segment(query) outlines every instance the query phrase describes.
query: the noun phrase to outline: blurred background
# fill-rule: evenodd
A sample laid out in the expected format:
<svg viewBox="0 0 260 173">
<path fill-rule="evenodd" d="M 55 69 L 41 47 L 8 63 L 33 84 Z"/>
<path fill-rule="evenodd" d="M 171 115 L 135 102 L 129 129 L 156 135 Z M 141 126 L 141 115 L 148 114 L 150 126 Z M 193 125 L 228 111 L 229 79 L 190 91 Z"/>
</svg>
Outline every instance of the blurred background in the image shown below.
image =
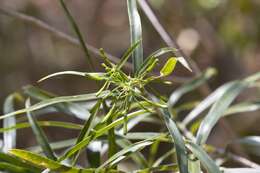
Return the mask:
<svg viewBox="0 0 260 173">
<path fill-rule="evenodd" d="M 186 55 L 192 58 L 202 71 L 209 67 L 215 67 L 219 73 L 208 83 L 211 90 L 228 81 L 244 77 L 260 70 L 260 0 L 191 0 L 187 1 L 177 0 L 150 0 L 148 1 L 161 23 L 169 33 L 177 42 Z M 58 38 L 43 30 L 15 18 L 0 13 L 0 105 L 3 105 L 4 99 L 10 94 L 29 84 L 36 85 L 36 81 L 47 74 L 66 70 L 89 71 L 87 62 L 81 49 L 78 47 Z M 66 0 L 67 4 L 76 20 L 88 43 L 97 48 L 103 48 L 112 55 L 120 57 L 129 46 L 129 26 L 127 13 L 126 0 Z M 58 1 L 48 0 L 0 0 L 0 8 L 8 10 L 18 11 L 37 18 L 45 22 L 59 30 L 73 36 L 74 35 Z M 41 88 L 46 89 L 59 95 L 69 95 L 92 92 L 97 89 L 94 83 L 75 77 L 61 77 L 39 84 Z M 260 133 L 260 120 L 259 112 L 241 115 L 243 122 L 239 119 L 230 117 L 228 122 L 234 130 L 237 135 Z M 143 12 L 140 10 L 143 27 L 144 55 L 146 56 L 158 49 L 166 46 Z M 170 86 L 154 86 L 168 96 L 180 83 L 180 81 Z M 179 65 L 174 75 L 189 79 L 195 75 L 184 71 Z M 259 91 L 247 91 L 238 98 L 244 100 L 259 96 Z M 208 93 L 199 92 L 191 94 L 187 99 L 203 99 Z M 222 141 L 217 138 L 211 139 L 217 145 L 223 145 L 225 130 L 219 128 L 218 133 L 222 133 Z M 101 61 L 99 56 L 92 54 L 97 71 L 103 70 L 100 65 Z M 20 141 L 20 145 L 29 145 L 30 141 Z M 50 138 L 59 138 L 59 134 L 52 133 Z"/>
</svg>

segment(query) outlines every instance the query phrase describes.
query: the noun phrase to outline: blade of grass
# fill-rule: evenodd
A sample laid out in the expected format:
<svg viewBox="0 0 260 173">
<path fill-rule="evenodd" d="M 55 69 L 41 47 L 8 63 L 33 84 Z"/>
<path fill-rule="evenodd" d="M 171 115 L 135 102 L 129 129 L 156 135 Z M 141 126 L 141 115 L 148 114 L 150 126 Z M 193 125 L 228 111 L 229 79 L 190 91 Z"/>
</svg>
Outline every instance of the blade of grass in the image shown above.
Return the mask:
<svg viewBox="0 0 260 173">
<path fill-rule="evenodd" d="M 53 160 L 57 160 L 55 154 L 50 146 L 47 138 L 44 132 L 39 125 L 36 119 L 33 114 L 30 113 L 32 112 L 27 111 L 27 116 L 32 129 L 38 143 L 41 147 L 45 155 L 49 158 Z M 30 108 L 30 99 L 27 99 L 25 104 L 27 109 L 29 106 Z"/>
<path fill-rule="evenodd" d="M 70 12 L 66 5 L 67 4 L 63 1 L 65 0 L 59 0 L 60 3 L 72 27 L 78 38 L 84 52 L 89 64 L 90 64 L 90 68 L 92 72 L 94 69 L 94 63 L 93 63 L 86 44 L 85 43 L 83 36 L 81 33 L 79 28 L 76 22 Z"/>
<path fill-rule="evenodd" d="M 142 29 L 140 16 L 138 12 L 136 0 L 127 0 L 128 14 L 129 19 L 130 29 L 131 45 L 134 45 L 137 41 L 142 40 Z M 139 70 L 140 67 L 143 62 L 143 49 L 142 42 L 141 42 L 134 52 L 132 58 L 133 65 L 134 69 L 134 73 Z"/>
</svg>

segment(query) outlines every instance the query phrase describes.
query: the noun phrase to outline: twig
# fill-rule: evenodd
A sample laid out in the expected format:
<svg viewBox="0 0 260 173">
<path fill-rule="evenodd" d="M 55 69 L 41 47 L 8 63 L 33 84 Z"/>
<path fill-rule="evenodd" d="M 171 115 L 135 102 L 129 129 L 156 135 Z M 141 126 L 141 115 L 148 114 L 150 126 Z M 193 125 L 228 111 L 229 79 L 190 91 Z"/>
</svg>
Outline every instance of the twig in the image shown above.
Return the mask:
<svg viewBox="0 0 260 173">
<path fill-rule="evenodd" d="M 10 9 L 5 9 L 0 7 L 0 14 L 2 14 L 13 17 L 31 25 L 33 25 L 41 29 L 42 29 L 56 37 L 70 44 L 75 46 L 80 47 L 80 42 L 76 38 L 65 33 L 61 31 L 38 19 L 32 16 L 27 15 L 19 12 L 16 12 Z M 190 80 L 190 78 L 176 76 L 172 75 L 171 77 L 167 77 L 166 79 L 177 83 L 184 83 Z M 88 48 L 90 52 L 98 56 L 99 56 L 99 49 L 96 48 L 86 43 L 85 43 Z M 120 59 L 108 53 L 106 53 L 106 54 L 111 61 L 115 63 L 117 63 L 121 60 Z M 128 63 L 125 63 L 124 67 L 128 69 L 132 69 L 132 67 L 131 63 L 127 62 Z"/>
<path fill-rule="evenodd" d="M 156 16 L 149 5 L 146 0 L 138 0 L 138 2 L 141 8 L 157 32 L 161 37 L 163 40 L 167 45 L 167 46 L 172 47 L 177 49 L 176 55 L 179 56 L 183 57 L 188 61 L 196 75 L 198 75 L 202 72 L 201 71 L 195 61 L 189 57 L 184 54 L 184 53 L 179 47 L 176 41 L 169 35 Z"/>
</svg>

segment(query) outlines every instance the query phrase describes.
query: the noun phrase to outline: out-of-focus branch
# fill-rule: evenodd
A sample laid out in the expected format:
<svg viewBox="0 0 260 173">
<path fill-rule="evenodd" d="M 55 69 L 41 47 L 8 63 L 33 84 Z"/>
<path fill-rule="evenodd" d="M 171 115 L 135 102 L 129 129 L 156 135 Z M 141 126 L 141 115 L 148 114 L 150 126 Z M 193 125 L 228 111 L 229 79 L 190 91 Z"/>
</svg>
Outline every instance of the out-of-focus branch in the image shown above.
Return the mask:
<svg viewBox="0 0 260 173">
<path fill-rule="evenodd" d="M 80 43 L 79 43 L 78 39 L 63 32 L 36 18 L 32 16 L 27 15 L 19 12 L 14 11 L 10 9 L 5 9 L 0 7 L 0 14 L 2 14 L 13 17 L 26 23 L 37 27 L 51 34 L 57 38 L 63 41 L 75 46 L 80 47 Z M 172 82 L 182 83 L 186 82 L 190 80 L 189 78 L 176 76 L 170 76 L 172 77 L 167 77 L 167 80 L 174 81 Z M 98 56 L 99 56 L 99 49 L 96 48 L 92 46 L 87 43 L 85 43 L 87 46 L 90 52 Z M 106 53 L 106 54 L 111 61 L 115 63 L 119 62 L 121 60 L 120 59 L 108 53 Z M 128 69 L 132 69 L 132 64 L 127 62 L 124 67 Z"/>
<path fill-rule="evenodd" d="M 77 38 L 75 38 L 57 29 L 42 21 L 41 20 L 31 16 L 18 12 L 8 9 L 0 8 L 0 13 L 13 17 L 29 24 L 31 24 L 35 26 L 48 32 L 54 36 L 64 41 L 73 45 L 80 46 L 80 44 Z M 99 49 L 96 48 L 86 43 L 85 43 L 87 46 L 90 52 L 91 52 L 96 55 L 99 55 Z M 120 59 L 108 53 L 106 53 L 109 58 L 111 61 L 116 63 L 119 62 Z M 127 68 L 131 68 L 131 64 L 127 62 L 126 66 Z"/>
<path fill-rule="evenodd" d="M 146 0 L 138 0 L 138 2 L 141 8 L 157 32 L 161 37 L 163 40 L 167 45 L 167 46 L 172 47 L 177 49 L 176 55 L 179 56 L 183 57 L 188 61 L 191 66 L 192 69 L 196 75 L 198 75 L 202 72 L 201 71 L 195 61 L 188 56 L 186 56 L 182 50 L 179 47 L 177 43 L 168 33 L 159 21 L 158 19 L 147 2 Z"/>
</svg>

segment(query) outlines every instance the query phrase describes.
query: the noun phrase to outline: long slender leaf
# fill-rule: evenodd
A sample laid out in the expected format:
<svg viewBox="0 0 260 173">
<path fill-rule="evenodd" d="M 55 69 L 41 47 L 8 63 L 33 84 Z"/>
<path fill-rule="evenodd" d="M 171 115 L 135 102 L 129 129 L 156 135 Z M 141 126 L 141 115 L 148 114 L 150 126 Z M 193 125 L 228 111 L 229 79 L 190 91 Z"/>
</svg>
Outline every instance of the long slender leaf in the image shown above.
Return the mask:
<svg viewBox="0 0 260 173">
<path fill-rule="evenodd" d="M 191 122 L 195 119 L 205 110 L 209 107 L 220 98 L 233 83 L 234 82 L 229 82 L 231 83 L 227 83 L 217 89 L 203 100 L 199 105 L 188 114 L 182 122 L 185 125 L 189 124 Z"/>
<path fill-rule="evenodd" d="M 134 45 L 137 41 L 142 40 L 142 28 L 140 16 L 138 12 L 136 0 L 127 0 L 128 13 L 129 19 L 130 29 L 131 41 L 131 45 Z M 133 64 L 134 68 L 134 73 L 138 70 L 143 62 L 143 50 L 142 41 L 140 44 L 134 52 L 132 59 Z"/>
<path fill-rule="evenodd" d="M 144 140 L 146 141 L 142 141 L 134 144 L 130 146 L 125 148 L 117 153 L 111 157 L 97 169 L 101 169 L 104 168 L 108 165 L 114 165 L 121 161 L 122 160 L 126 158 L 127 158 L 127 156 L 138 151 L 139 151 L 145 147 L 151 145 L 153 143 L 152 140 Z"/>
<path fill-rule="evenodd" d="M 42 168 L 47 169 L 47 168 L 51 170 L 51 171 L 63 173 L 93 173 L 96 171 L 93 169 L 81 169 L 74 167 L 69 167 L 61 164 L 57 162 L 35 154 L 27 151 L 15 149 L 9 151 L 11 154 L 17 157 L 21 158 L 26 161 L 34 164 Z M 116 172 L 118 171 L 112 170 L 110 171 L 112 172 Z M 104 172 L 104 170 L 101 170 L 101 172 Z"/>
<path fill-rule="evenodd" d="M 64 10 L 69 21 L 72 27 L 78 38 L 84 52 L 89 64 L 90 64 L 90 69 L 93 70 L 94 70 L 94 63 L 93 63 L 90 55 L 86 44 L 85 43 L 83 36 L 81 33 L 79 28 L 75 20 L 71 14 L 64 1 L 65 0 L 59 0 L 61 5 Z"/>
<path fill-rule="evenodd" d="M 231 143 L 237 143 L 241 146 L 248 152 L 251 154 L 258 156 L 260 156 L 260 136 L 249 136 L 236 140 L 233 142 Z"/>
<path fill-rule="evenodd" d="M 247 102 L 239 103 L 237 104 L 232 106 L 225 112 L 224 116 L 228 116 L 234 114 L 246 112 L 251 112 L 255 111 L 260 110 L 260 100 L 255 101 Z"/>
<path fill-rule="evenodd" d="M 90 79 L 96 80 L 100 81 L 98 80 L 104 80 L 105 78 L 105 73 L 88 73 L 84 72 L 72 71 L 61 71 L 63 72 L 58 72 L 48 75 L 44 77 L 39 80 L 38 81 L 38 82 L 42 82 L 46 80 L 57 76 L 66 75 L 70 75 L 79 76 L 86 77 Z"/>
<path fill-rule="evenodd" d="M 30 112 L 44 108 L 48 106 L 49 106 L 60 103 L 73 102 L 88 101 L 97 99 L 109 93 L 108 91 L 105 91 L 101 93 L 98 98 L 95 93 L 87 94 L 78 95 L 70 96 L 65 96 L 57 97 L 46 100 L 44 100 L 26 109 L 26 108 L 0 116 L 0 119 L 2 119 L 16 115 L 25 113 L 28 111 Z"/>
<path fill-rule="evenodd" d="M 202 148 L 194 143 L 190 142 L 187 145 L 187 146 L 197 158 L 201 161 L 203 166 L 206 168 L 209 173 L 221 173 L 220 169 L 219 168 L 215 163 Z"/>
<path fill-rule="evenodd" d="M 31 170 L 27 168 L 20 167 L 13 164 L 12 163 L 0 162 L 0 169 L 1 171 L 5 171 L 13 173 L 36 173 L 36 172 L 35 170 Z M 41 172 L 39 171 L 37 171 L 39 173 Z"/>
<path fill-rule="evenodd" d="M 12 129 L 11 131 L 5 131 L 3 134 L 3 151 L 6 152 L 10 149 L 15 148 L 16 146 L 16 129 Z M 6 114 L 14 111 L 14 103 L 16 96 L 16 94 L 12 94 L 8 96 L 4 103 L 4 113 Z M 14 125 L 16 124 L 16 118 L 14 117 L 10 117 L 3 120 L 3 128 L 9 128 Z"/>
<path fill-rule="evenodd" d="M 10 155 L 5 153 L 0 152 L 0 162 L 10 163 L 11 164 L 24 168 L 29 169 L 27 170 L 32 170 L 34 172 L 40 172 L 40 169 L 34 165 L 26 163 L 22 160 L 21 159 Z"/>
<path fill-rule="evenodd" d="M 234 82 L 229 85 L 223 94 L 214 104 L 202 122 L 198 131 L 196 139 L 196 143 L 200 145 L 205 143 L 212 129 L 221 117 L 222 117 L 229 106 L 240 93 L 246 88 L 251 86 L 256 81 L 260 78 L 260 73 L 256 73 L 256 74 L 250 76 L 243 80 L 237 81 Z"/>
<path fill-rule="evenodd" d="M 60 161 L 70 157 L 71 156 L 78 151 L 82 149 L 87 145 L 89 144 L 91 140 L 93 140 L 102 135 L 112 128 L 117 127 L 115 126 L 122 125 L 124 123 L 125 119 L 126 118 L 122 117 L 114 121 L 110 124 L 104 127 L 102 125 L 100 129 L 98 129 L 91 134 L 91 135 L 87 137 L 79 143 L 68 150 L 63 156 L 59 158 Z M 139 111 L 133 112 L 127 115 L 127 119 L 130 119 L 143 114 L 150 114 L 152 113 L 148 113 L 146 110 L 143 110 Z"/>
<path fill-rule="evenodd" d="M 216 70 L 212 68 L 209 68 L 199 76 L 187 83 L 186 83 L 180 87 L 175 90 L 171 95 L 169 99 L 169 103 L 171 107 L 175 105 L 180 98 L 185 94 L 191 91 L 192 91 L 197 88 L 203 84 L 214 75 L 216 74 Z"/>
<path fill-rule="evenodd" d="M 36 119 L 32 113 L 28 111 L 27 114 L 28 119 L 34 134 L 36 138 L 38 143 L 42 148 L 45 155 L 49 158 L 53 160 L 57 160 L 56 156 L 49 144 L 48 140 L 44 132 L 39 125 Z M 26 108 L 30 107 L 30 99 L 27 99 L 25 105 L 26 103 Z"/>
<path fill-rule="evenodd" d="M 174 145 L 176 149 L 177 159 L 180 171 L 180 173 L 188 173 L 188 162 L 187 151 L 185 147 L 185 143 L 184 142 L 181 134 L 177 126 L 173 120 L 172 121 L 171 116 L 168 110 L 166 109 L 165 108 L 162 112 L 162 115 L 163 113 L 165 123 L 170 133 L 172 138 L 174 141 Z"/>
<path fill-rule="evenodd" d="M 84 107 L 81 105 L 77 103 L 66 102 L 62 102 L 64 103 L 60 103 L 52 106 L 58 110 L 56 111 L 63 112 L 69 115 L 76 116 L 77 118 L 84 119 L 84 120 L 89 118 L 90 114 L 88 110 Z M 38 101 L 41 101 L 51 99 L 58 96 L 54 94 L 41 89 L 37 87 L 31 86 L 25 86 L 27 87 L 23 87 L 24 92 L 30 97 Z"/>
<path fill-rule="evenodd" d="M 73 130 L 81 130 L 83 126 L 78 124 L 65 122 L 55 121 L 38 121 L 38 124 L 42 127 L 56 127 L 68 129 Z M 30 123 L 26 122 L 22 122 L 24 123 L 18 123 L 15 125 L 8 127 L 4 128 L 0 128 L 0 133 L 1 133 L 14 130 L 22 129 L 31 127 Z"/>
</svg>

